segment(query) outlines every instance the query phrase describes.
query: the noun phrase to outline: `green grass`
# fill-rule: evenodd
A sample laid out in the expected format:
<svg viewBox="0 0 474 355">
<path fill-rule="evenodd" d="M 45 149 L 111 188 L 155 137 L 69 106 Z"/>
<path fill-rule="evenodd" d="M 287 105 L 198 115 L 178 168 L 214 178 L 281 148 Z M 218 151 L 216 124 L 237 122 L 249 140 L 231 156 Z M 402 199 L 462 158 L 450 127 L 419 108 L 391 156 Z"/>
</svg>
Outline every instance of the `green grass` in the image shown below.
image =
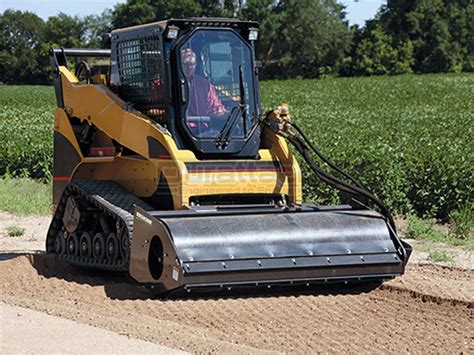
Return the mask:
<svg viewBox="0 0 474 355">
<path fill-rule="evenodd" d="M 21 227 L 15 226 L 17 225 L 13 225 L 6 228 L 7 235 L 10 237 L 19 237 L 24 235 L 25 231 L 25 229 Z"/>
<path fill-rule="evenodd" d="M 454 264 L 454 259 L 452 255 L 448 252 L 445 250 L 433 249 L 428 251 L 428 259 L 434 262 L 443 262 L 451 264 Z"/>
<path fill-rule="evenodd" d="M 28 178 L 13 178 L 5 177 L 0 179 L 0 210 L 8 211 L 16 215 L 51 215 L 51 185 L 49 184 L 41 183 Z"/>
<path fill-rule="evenodd" d="M 455 246 L 461 246 L 468 250 L 474 250 L 474 239 L 472 235 L 467 238 L 454 234 L 448 230 L 442 230 L 436 223 L 436 219 L 421 219 L 415 215 L 410 213 L 407 217 L 408 222 L 407 237 L 430 243 L 437 242 Z M 448 229 L 452 229 L 451 225 Z"/>
<path fill-rule="evenodd" d="M 446 245 L 438 242 L 434 242 L 426 240 L 424 240 L 421 244 L 416 246 L 416 251 L 427 253 L 428 255 L 427 259 L 433 262 L 438 262 L 447 263 L 453 266 L 456 264 L 454 258 L 456 251 L 452 251 L 446 250 Z"/>
<path fill-rule="evenodd" d="M 474 238 L 474 203 L 468 202 L 460 206 L 460 208 L 450 213 L 450 233 L 454 236 L 460 239 L 470 239 Z"/>
</svg>

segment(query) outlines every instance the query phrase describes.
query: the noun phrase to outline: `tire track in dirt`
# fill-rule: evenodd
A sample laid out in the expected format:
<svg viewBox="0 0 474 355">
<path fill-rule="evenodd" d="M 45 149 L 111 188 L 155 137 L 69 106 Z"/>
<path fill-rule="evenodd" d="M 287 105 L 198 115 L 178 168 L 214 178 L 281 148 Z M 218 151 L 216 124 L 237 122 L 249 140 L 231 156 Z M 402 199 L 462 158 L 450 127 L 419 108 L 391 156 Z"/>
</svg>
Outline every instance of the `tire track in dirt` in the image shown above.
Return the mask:
<svg viewBox="0 0 474 355">
<path fill-rule="evenodd" d="M 383 286 L 400 289 L 409 290 L 414 294 L 429 296 L 433 296 L 432 302 L 439 297 L 447 300 L 456 300 L 470 302 L 474 302 L 474 271 L 459 269 L 436 265 L 426 265 L 409 264 L 405 275 L 384 284 Z"/>
<path fill-rule="evenodd" d="M 100 274 L 75 269 L 48 256 L 38 255 L 32 257 L 12 255 L 9 260 L 0 261 L 0 301 L 38 310 L 161 344 L 197 353 L 222 352 L 244 353 L 261 351 L 310 352 L 370 351 L 375 352 L 474 352 L 472 325 L 473 272 L 432 266 L 409 266 L 406 275 L 369 292 L 362 288 L 337 289 L 333 288 L 305 289 L 298 292 L 266 290 L 257 293 L 202 298 L 180 299 L 152 299 L 148 291 L 124 280 L 122 275 Z"/>
</svg>

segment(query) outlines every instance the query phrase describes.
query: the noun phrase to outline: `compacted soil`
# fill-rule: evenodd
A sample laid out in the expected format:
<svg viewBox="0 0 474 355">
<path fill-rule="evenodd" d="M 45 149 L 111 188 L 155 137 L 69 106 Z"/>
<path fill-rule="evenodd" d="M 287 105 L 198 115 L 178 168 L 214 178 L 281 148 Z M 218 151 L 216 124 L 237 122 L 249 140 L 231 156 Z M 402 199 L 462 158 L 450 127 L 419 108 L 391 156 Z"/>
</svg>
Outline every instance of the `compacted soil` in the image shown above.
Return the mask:
<svg viewBox="0 0 474 355">
<path fill-rule="evenodd" d="M 0 253 L 0 302 L 30 309 L 101 328 L 142 340 L 189 352 L 202 353 L 220 352 L 233 353 L 277 352 L 355 352 L 474 353 L 473 307 L 474 295 L 474 270 L 434 265 L 409 264 L 405 275 L 375 288 L 347 286 L 340 288 L 316 287 L 293 290 L 266 290 L 235 294 L 219 294 L 181 298 L 158 298 L 121 274 L 99 273 L 77 269 L 41 252 L 27 252 L 22 244 L 19 249 L 5 248 Z"/>
</svg>

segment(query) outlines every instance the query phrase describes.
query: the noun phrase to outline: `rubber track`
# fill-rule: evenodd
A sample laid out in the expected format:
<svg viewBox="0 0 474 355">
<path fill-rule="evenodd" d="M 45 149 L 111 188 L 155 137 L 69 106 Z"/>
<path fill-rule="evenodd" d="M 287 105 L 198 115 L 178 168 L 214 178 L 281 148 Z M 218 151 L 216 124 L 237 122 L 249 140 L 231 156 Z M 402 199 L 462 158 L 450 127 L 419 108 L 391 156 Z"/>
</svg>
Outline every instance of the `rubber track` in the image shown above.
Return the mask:
<svg viewBox="0 0 474 355">
<path fill-rule="evenodd" d="M 121 185 L 113 181 L 105 180 L 75 180 L 70 183 L 64 191 L 50 227 L 48 233 L 46 249 L 48 253 L 54 253 L 54 240 L 56 235 L 61 231 L 63 215 L 68 197 L 72 195 L 79 195 L 92 206 L 99 209 L 105 214 L 112 217 L 116 220 L 121 220 L 127 229 L 129 239 L 131 243 L 133 232 L 133 218 L 134 206 L 136 205 L 146 210 L 153 210 L 153 208 L 131 193 Z M 94 260 L 93 257 L 67 255 L 63 253 L 57 256 L 73 265 L 103 270 L 122 271 L 128 271 L 129 261 L 129 249 L 127 255 L 120 260 L 112 261 L 106 259 L 98 260 Z"/>
</svg>

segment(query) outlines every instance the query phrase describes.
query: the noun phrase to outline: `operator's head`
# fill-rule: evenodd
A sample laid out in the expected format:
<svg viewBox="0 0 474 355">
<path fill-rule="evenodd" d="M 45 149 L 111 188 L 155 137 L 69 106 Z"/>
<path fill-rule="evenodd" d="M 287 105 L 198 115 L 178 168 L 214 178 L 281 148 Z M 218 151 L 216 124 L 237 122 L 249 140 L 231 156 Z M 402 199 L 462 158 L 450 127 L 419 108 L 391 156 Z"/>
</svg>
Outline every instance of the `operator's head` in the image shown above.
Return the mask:
<svg viewBox="0 0 474 355">
<path fill-rule="evenodd" d="M 186 48 L 181 51 L 181 57 L 182 61 L 183 69 L 184 72 L 187 77 L 191 77 L 194 73 L 196 66 L 196 55 L 192 49 L 190 48 Z"/>
</svg>

